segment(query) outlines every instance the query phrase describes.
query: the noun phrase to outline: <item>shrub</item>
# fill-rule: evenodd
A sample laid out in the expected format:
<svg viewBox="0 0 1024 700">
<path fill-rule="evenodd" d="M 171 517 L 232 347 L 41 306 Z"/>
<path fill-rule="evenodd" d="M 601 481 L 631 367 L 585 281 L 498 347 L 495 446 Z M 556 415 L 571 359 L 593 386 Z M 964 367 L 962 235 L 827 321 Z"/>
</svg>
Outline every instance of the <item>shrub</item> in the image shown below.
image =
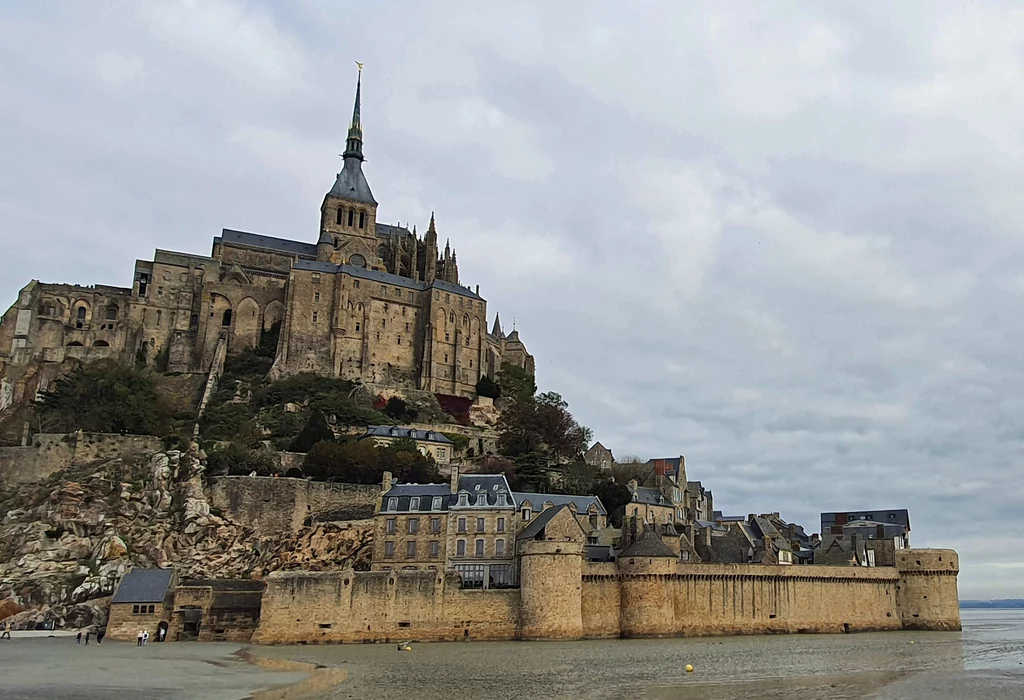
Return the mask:
<svg viewBox="0 0 1024 700">
<path fill-rule="evenodd" d="M 211 451 L 207 457 L 207 468 L 209 475 L 214 476 L 230 475 L 235 476 L 248 475 L 255 471 L 257 476 L 269 476 L 277 472 L 278 467 L 273 453 L 262 449 L 252 449 L 238 443 L 231 443 L 230 445 Z"/>
<path fill-rule="evenodd" d="M 314 410 L 301 431 L 290 444 L 288 450 L 294 452 L 307 452 L 317 443 L 334 440 L 334 434 L 321 412 Z"/>
<path fill-rule="evenodd" d="M 80 429 L 91 432 L 121 432 L 134 434 L 165 435 L 170 432 L 171 412 L 168 402 L 158 390 L 153 375 L 144 368 L 124 365 L 112 360 L 104 360 L 86 365 L 82 365 L 58 380 L 53 391 L 44 393 L 37 406 L 37 414 L 47 429 L 69 432 Z"/>
</svg>

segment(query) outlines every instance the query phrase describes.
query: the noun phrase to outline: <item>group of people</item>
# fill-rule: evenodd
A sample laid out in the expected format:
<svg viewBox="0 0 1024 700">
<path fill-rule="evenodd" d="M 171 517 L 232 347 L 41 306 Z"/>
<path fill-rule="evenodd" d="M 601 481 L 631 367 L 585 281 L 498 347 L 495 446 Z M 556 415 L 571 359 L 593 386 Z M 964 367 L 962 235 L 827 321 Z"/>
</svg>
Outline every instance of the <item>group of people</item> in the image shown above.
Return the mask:
<svg viewBox="0 0 1024 700">
<path fill-rule="evenodd" d="M 101 644 L 103 639 L 105 636 L 105 630 L 101 629 L 95 633 L 96 643 Z M 89 645 L 92 634 L 92 629 L 87 629 L 85 633 L 85 645 Z M 76 644 L 82 644 L 82 639 L 83 635 L 81 630 L 79 630 L 76 636 Z"/>
<path fill-rule="evenodd" d="M 140 630 L 137 635 L 137 646 L 144 646 L 148 643 L 150 635 L 148 630 Z"/>
</svg>

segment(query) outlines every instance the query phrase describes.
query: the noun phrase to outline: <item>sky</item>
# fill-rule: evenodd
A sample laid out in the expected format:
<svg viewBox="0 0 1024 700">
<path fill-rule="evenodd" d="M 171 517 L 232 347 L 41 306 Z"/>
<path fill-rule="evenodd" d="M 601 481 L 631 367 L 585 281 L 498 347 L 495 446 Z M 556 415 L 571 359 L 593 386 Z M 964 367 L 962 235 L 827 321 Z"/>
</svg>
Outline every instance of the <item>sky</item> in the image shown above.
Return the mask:
<svg viewBox="0 0 1024 700">
<path fill-rule="evenodd" d="M 1024 6 L 1010 3 L 855 2 L 515 2 L 126 2 L 8 2 L 0 5 L 0 279 L 0 303 L 5 309 L 29 280 L 129 286 L 135 258 L 150 259 L 156 247 L 208 255 L 212 238 L 225 227 L 316 243 L 321 202 L 340 167 L 359 61 L 364 62 L 362 114 L 366 173 L 384 223 L 416 224 L 421 233 L 435 210 L 439 236 L 456 246 L 463 284 L 477 285 L 508 331 L 513 321 L 537 362 L 538 384 L 565 396 L 575 416 L 618 456 L 685 456 L 689 475 L 713 489 L 715 506 L 731 515 L 774 511 L 817 532 L 822 510 L 909 508 L 912 546 L 953 547 L 961 553 L 961 598 L 1024 597 L 1024 556 L 1015 533 L 1024 511 L 1024 371 L 1018 350 L 1024 342 L 1024 196 Z"/>
</svg>

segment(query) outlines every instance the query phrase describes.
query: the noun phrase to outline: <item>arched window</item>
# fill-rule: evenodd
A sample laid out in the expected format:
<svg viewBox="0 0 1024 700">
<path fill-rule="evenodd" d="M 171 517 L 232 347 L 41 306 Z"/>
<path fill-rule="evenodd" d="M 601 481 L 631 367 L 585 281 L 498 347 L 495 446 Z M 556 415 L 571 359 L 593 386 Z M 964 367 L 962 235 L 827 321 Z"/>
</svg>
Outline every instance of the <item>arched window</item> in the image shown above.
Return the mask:
<svg viewBox="0 0 1024 700">
<path fill-rule="evenodd" d="M 386 253 L 386 249 L 384 245 L 380 245 L 377 250 L 377 253 L 378 257 L 382 259 L 385 258 Z"/>
<path fill-rule="evenodd" d="M 336 225 L 343 225 L 343 220 L 344 208 L 338 207 L 336 214 Z"/>
<path fill-rule="evenodd" d="M 469 319 L 468 315 L 464 314 L 463 318 L 462 323 L 464 327 L 468 327 L 469 323 Z"/>
<path fill-rule="evenodd" d="M 360 229 L 364 228 L 365 224 L 365 212 L 361 211 L 359 214 L 359 227 Z"/>
<path fill-rule="evenodd" d="M 231 325 L 232 313 L 231 308 L 224 311 L 222 319 L 222 326 L 226 327 Z"/>
<path fill-rule="evenodd" d="M 162 317 L 162 312 L 161 310 L 157 310 L 156 315 L 156 324 L 158 327 L 161 325 Z"/>
<path fill-rule="evenodd" d="M 354 220 L 354 210 L 349 209 L 348 214 L 348 226 L 353 226 Z"/>
<path fill-rule="evenodd" d="M 366 260 L 364 256 L 360 254 L 353 254 L 349 260 L 349 264 L 353 266 L 357 267 L 366 268 Z"/>
<path fill-rule="evenodd" d="M 85 307 L 81 306 L 77 308 L 76 317 L 76 328 L 82 328 L 85 322 L 87 313 Z"/>
<path fill-rule="evenodd" d="M 449 315 L 449 322 L 452 324 L 456 323 L 455 322 L 455 317 L 454 312 L 450 312 Z"/>
<path fill-rule="evenodd" d="M 119 309 L 116 305 L 112 305 L 107 307 L 106 312 L 106 320 L 115 320 L 117 317 Z"/>
</svg>

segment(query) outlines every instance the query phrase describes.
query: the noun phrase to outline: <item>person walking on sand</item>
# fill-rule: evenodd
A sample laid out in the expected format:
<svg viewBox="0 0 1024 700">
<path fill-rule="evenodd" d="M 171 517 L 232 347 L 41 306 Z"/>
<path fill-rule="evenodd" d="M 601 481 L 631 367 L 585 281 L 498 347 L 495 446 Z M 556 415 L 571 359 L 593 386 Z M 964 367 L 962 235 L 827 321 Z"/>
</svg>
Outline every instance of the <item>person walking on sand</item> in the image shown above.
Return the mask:
<svg viewBox="0 0 1024 700">
<path fill-rule="evenodd" d="M 3 623 L 3 632 L 0 636 L 0 640 L 5 639 L 11 640 L 10 628 L 13 623 Z"/>
<path fill-rule="evenodd" d="M 98 645 L 102 643 L 102 639 L 104 638 L 105 634 L 105 629 L 101 629 L 97 631 L 96 636 L 96 641 Z"/>
<path fill-rule="evenodd" d="M 144 646 L 148 644 L 149 636 L 150 636 L 148 630 L 145 630 L 143 634 L 143 642 L 142 640 L 143 646 Z"/>
<path fill-rule="evenodd" d="M 76 637 L 76 644 L 81 644 L 82 638 L 82 634 L 81 630 L 79 630 Z"/>
<path fill-rule="evenodd" d="M 141 630 L 140 629 L 137 635 L 137 646 L 141 647 L 143 644 L 143 631 Z"/>
<path fill-rule="evenodd" d="M 90 641 L 91 630 L 87 630 L 85 638 L 85 645 L 88 645 Z"/>
</svg>

